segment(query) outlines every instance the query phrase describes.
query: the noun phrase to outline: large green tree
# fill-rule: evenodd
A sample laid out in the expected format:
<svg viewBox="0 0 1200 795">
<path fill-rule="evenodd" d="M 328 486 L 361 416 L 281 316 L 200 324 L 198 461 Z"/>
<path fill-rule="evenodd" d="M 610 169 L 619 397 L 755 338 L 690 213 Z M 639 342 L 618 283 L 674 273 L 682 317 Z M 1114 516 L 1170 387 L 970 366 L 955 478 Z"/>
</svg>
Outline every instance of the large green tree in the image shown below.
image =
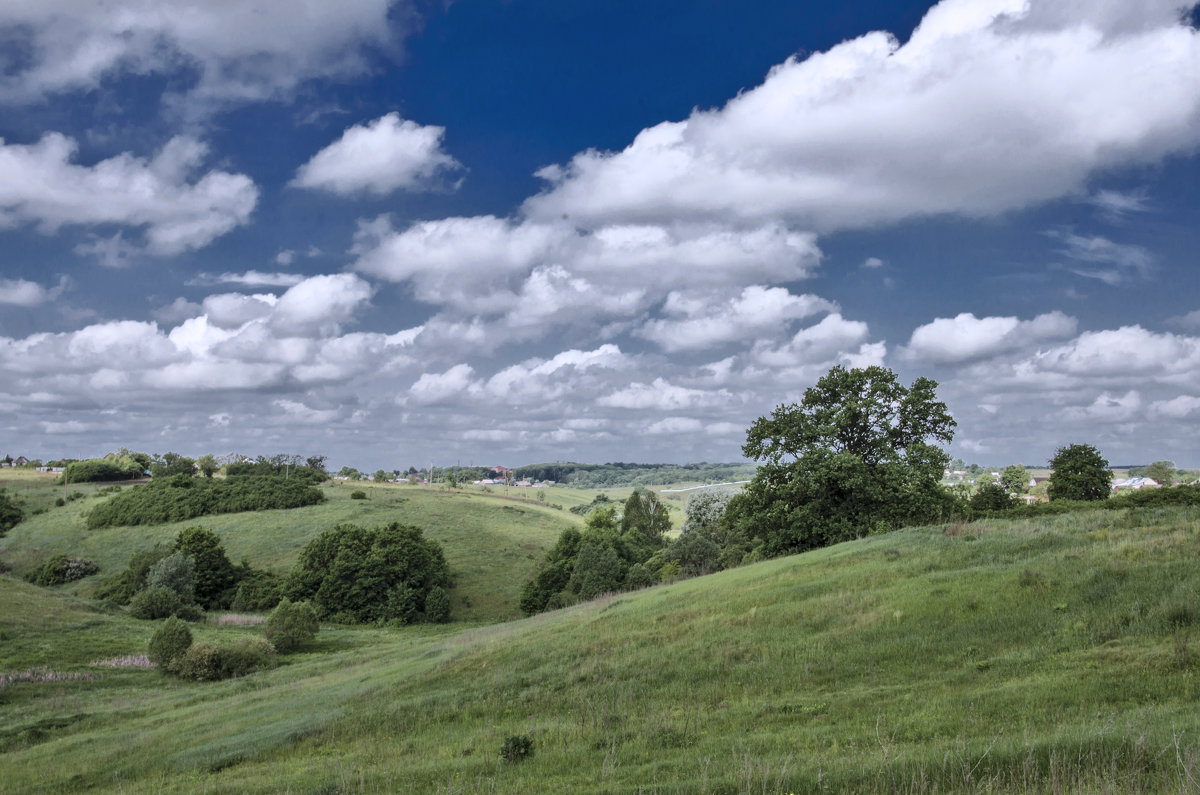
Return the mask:
<svg viewBox="0 0 1200 795">
<path fill-rule="evenodd" d="M 1106 499 L 1110 495 L 1112 475 L 1108 468 L 1109 463 L 1094 446 L 1086 444 L 1072 444 L 1058 449 L 1049 463 L 1052 470 L 1049 479 L 1048 495 L 1050 500 L 1071 500 L 1090 501 Z"/>
<path fill-rule="evenodd" d="M 1030 478 L 1028 471 L 1024 466 L 1014 464 L 1006 467 L 1001 473 L 1001 484 L 1010 492 L 1022 494 L 1028 490 Z"/>
<path fill-rule="evenodd" d="M 234 568 L 227 555 L 219 537 L 211 530 L 201 527 L 190 527 L 181 531 L 177 537 L 174 550 L 194 559 L 195 585 L 194 595 L 196 603 L 209 610 L 228 606 L 234 595 L 232 590 L 236 584 Z"/>
<path fill-rule="evenodd" d="M 1173 462 L 1168 460 L 1156 461 L 1140 470 L 1140 475 L 1154 480 L 1162 486 L 1170 486 L 1174 483 L 1177 471 Z"/>
<path fill-rule="evenodd" d="M 893 371 L 877 366 L 853 370 L 838 365 L 807 390 L 799 404 L 779 405 L 770 416 L 758 419 L 748 431 L 743 454 L 764 463 L 743 493 L 730 502 L 728 522 L 748 536 L 759 540 L 766 554 L 778 555 L 819 547 L 907 524 L 937 520 L 953 509 L 954 501 L 939 483 L 949 458 L 935 443 L 951 441 L 956 424 L 944 403 L 936 399 L 936 381 L 918 377 L 908 388 L 902 385 Z"/>
</svg>

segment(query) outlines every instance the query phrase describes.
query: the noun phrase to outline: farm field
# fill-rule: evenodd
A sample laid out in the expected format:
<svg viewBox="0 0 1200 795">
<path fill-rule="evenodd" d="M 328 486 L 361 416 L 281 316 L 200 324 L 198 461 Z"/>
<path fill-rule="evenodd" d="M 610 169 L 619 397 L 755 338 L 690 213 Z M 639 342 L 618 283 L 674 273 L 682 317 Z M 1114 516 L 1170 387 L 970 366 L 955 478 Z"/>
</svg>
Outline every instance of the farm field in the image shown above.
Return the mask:
<svg viewBox="0 0 1200 795">
<path fill-rule="evenodd" d="M 105 668 L 90 663 L 143 652 L 154 627 L 62 590 L 35 588 L 9 576 L 0 577 L 0 672 L 29 674 L 0 690 L 0 743 L 5 763 L 0 792 L 109 790 L 127 792 L 547 792 L 1056 791 L 1187 792 L 1200 782 L 1200 610 L 1200 508 L 1092 511 L 1029 521 L 995 521 L 913 528 L 593 602 L 527 619 L 488 624 L 480 614 L 447 626 L 392 629 L 324 625 L 315 643 L 268 672 L 214 684 L 183 682 L 145 668 Z M 338 509 L 380 516 L 387 505 L 415 517 L 419 507 L 434 538 L 485 503 L 505 528 L 485 530 L 520 548 L 519 532 L 552 534 L 571 514 L 530 505 L 524 521 L 543 509 L 549 518 L 518 524 L 487 495 L 397 491 Z M 198 638 L 256 632 L 255 626 L 197 626 Z M 500 750 L 514 739 L 531 742 L 527 759 L 504 762 Z M 0 548 L 4 557 L 33 543 L 14 530 Z M 324 506 L 292 512 L 331 510 L 340 504 L 339 485 Z M 495 558 L 494 569 L 512 569 L 511 559 Z M 465 588 L 464 557 L 453 566 Z"/>
</svg>

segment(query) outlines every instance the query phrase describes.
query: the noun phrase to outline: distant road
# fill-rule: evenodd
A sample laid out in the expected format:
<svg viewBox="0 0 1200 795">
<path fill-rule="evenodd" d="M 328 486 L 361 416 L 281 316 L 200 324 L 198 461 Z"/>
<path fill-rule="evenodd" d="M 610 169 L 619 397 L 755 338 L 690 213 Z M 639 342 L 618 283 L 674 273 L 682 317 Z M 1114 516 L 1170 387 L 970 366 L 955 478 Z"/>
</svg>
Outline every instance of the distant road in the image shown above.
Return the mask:
<svg viewBox="0 0 1200 795">
<path fill-rule="evenodd" d="M 744 481 L 731 482 L 712 484 L 708 484 L 676 489 L 662 489 L 659 493 L 678 493 L 701 489 L 726 486 L 749 484 L 752 481 L 746 480 Z"/>
</svg>

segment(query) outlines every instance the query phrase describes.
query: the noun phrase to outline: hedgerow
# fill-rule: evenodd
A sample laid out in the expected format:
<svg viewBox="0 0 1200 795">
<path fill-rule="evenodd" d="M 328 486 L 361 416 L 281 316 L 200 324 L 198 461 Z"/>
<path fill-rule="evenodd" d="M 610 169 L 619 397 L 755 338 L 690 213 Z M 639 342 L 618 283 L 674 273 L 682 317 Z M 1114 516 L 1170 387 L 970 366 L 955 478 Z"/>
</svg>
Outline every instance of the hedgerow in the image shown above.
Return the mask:
<svg viewBox="0 0 1200 795">
<path fill-rule="evenodd" d="M 143 477 L 145 471 L 142 464 L 128 456 L 111 456 L 104 458 L 83 460 L 70 463 L 66 466 L 62 478 L 64 483 L 76 483 L 132 480 Z"/>
<path fill-rule="evenodd" d="M 179 475 L 124 491 L 95 506 L 87 515 L 87 526 L 91 529 L 104 527 L 167 523 L 215 514 L 301 507 L 320 503 L 326 498 L 320 490 L 299 480 L 275 476 L 229 477 L 218 481 Z"/>
</svg>

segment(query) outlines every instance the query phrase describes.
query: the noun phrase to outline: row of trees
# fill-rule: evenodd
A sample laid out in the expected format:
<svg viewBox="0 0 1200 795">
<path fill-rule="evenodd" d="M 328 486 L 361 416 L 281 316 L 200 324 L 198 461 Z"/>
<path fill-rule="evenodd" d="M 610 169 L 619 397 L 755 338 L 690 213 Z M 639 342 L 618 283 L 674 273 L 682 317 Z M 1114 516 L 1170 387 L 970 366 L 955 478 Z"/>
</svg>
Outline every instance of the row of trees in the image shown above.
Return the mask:
<svg viewBox="0 0 1200 795">
<path fill-rule="evenodd" d="M 98 458 L 64 462 L 63 483 L 72 483 L 118 481 L 140 479 L 148 475 L 161 479 L 178 475 L 193 476 L 198 475 L 211 479 L 224 467 L 227 475 L 266 474 L 303 478 L 313 482 L 320 482 L 328 477 L 325 468 L 326 457 L 279 454 L 270 457 L 260 456 L 254 459 L 243 456 L 233 456 L 223 461 L 209 453 L 194 459 L 174 452 L 151 454 L 122 448 L 120 451 Z"/>
</svg>

